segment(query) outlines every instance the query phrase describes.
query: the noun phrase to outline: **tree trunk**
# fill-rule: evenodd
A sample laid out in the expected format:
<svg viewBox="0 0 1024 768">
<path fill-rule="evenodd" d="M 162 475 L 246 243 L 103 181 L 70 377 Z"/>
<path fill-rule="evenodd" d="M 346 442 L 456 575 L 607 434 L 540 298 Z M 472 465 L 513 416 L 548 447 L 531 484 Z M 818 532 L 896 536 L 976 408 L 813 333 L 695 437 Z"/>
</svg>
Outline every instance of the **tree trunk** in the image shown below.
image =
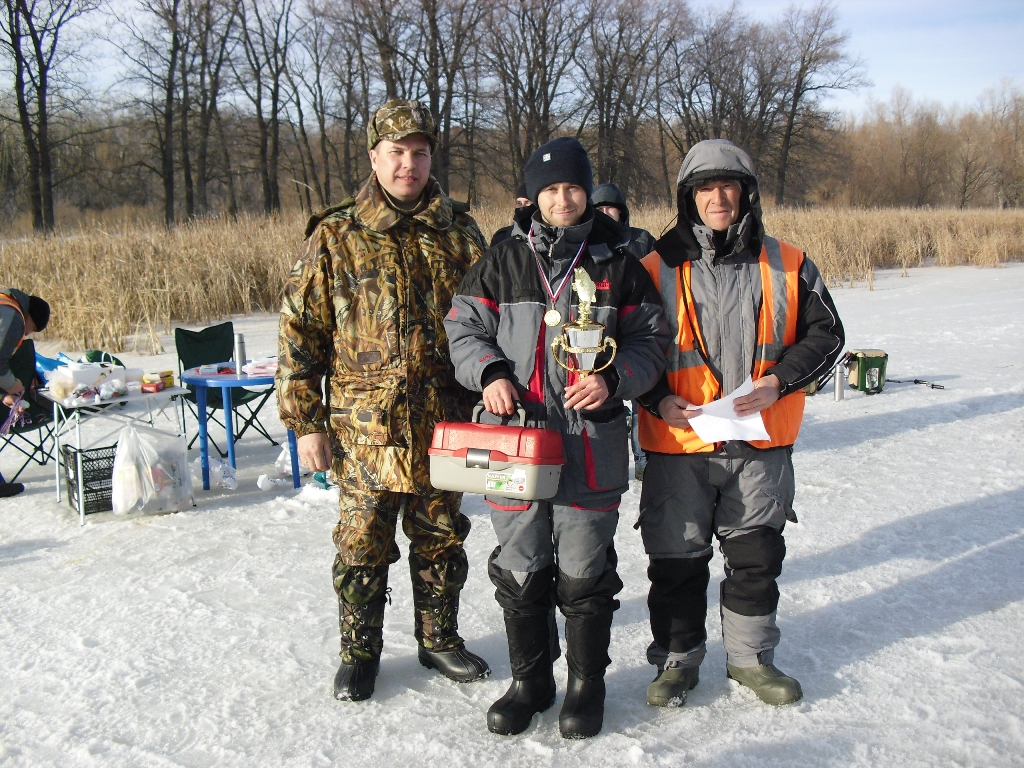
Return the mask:
<svg viewBox="0 0 1024 768">
<path fill-rule="evenodd" d="M 161 167 L 161 171 L 164 193 L 164 218 L 166 227 L 172 227 L 175 221 L 174 204 L 174 155 L 173 150 L 174 124 L 174 96 L 177 59 L 180 49 L 180 41 L 176 29 L 172 34 L 170 58 L 165 84 L 163 116 L 163 133 Z M 177 2 L 174 6 L 176 17 Z"/>
<path fill-rule="evenodd" d="M 11 49 L 15 62 L 15 93 L 18 107 L 19 117 L 28 162 L 29 178 L 29 194 L 33 229 L 37 232 L 45 232 L 40 179 L 40 160 L 35 133 L 30 114 L 25 77 L 26 66 L 21 41 L 22 37 L 19 10 L 8 0 L 7 6 Z"/>
<path fill-rule="evenodd" d="M 779 162 L 775 200 L 776 205 L 781 206 L 785 204 L 785 189 L 791 143 L 800 101 L 803 95 L 804 80 L 802 70 L 794 87 L 792 99 L 787 117 L 786 124 L 780 149 Z"/>
<path fill-rule="evenodd" d="M 195 196 L 194 182 L 191 163 L 191 153 L 189 145 L 189 114 L 191 105 L 187 72 L 187 47 L 181 52 L 181 94 L 179 136 L 180 136 L 185 204 L 185 217 L 188 222 L 195 218 Z"/>
<path fill-rule="evenodd" d="M 227 181 L 228 191 L 228 202 L 227 213 L 232 220 L 237 220 L 238 206 L 236 189 L 228 145 L 219 109 L 213 109 L 214 122 L 216 127 L 224 165 L 224 173 Z"/>
</svg>

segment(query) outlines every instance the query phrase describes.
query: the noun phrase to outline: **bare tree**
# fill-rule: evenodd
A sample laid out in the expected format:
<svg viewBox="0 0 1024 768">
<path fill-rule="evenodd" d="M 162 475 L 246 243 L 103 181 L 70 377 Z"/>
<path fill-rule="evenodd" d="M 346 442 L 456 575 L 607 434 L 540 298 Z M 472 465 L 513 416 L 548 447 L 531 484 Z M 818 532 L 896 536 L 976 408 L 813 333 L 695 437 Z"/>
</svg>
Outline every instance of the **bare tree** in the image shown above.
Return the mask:
<svg viewBox="0 0 1024 768">
<path fill-rule="evenodd" d="M 350 12 L 353 24 L 361 30 L 375 53 L 377 72 L 383 86 L 384 98 L 388 100 L 415 98 L 417 89 L 415 61 L 420 50 L 414 30 L 410 4 L 401 0 L 348 0 L 351 5 Z M 366 56 L 364 61 L 369 62 L 370 57 Z"/>
<path fill-rule="evenodd" d="M 0 44 L 11 63 L 17 107 L 17 121 L 20 126 L 28 162 L 29 188 L 33 227 L 37 231 L 49 233 L 54 230 L 54 174 L 52 125 L 54 101 L 62 66 L 68 62 L 75 50 L 68 37 L 73 25 L 83 16 L 96 9 L 98 0 L 5 0 L 5 13 L 0 20 Z"/>
<path fill-rule="evenodd" d="M 547 141 L 576 114 L 579 105 L 571 86 L 570 74 L 574 63 L 573 51 L 584 35 L 589 21 L 588 10 L 579 0 L 504 0 L 493 5 L 486 20 L 486 58 L 497 82 L 498 123 L 503 131 L 511 165 L 501 179 L 510 190 L 522 181 L 522 169 L 529 154 L 538 146 Z"/>
<path fill-rule="evenodd" d="M 961 210 L 974 202 L 989 182 L 991 171 L 984 126 L 980 117 L 973 113 L 967 113 L 954 118 L 954 128 L 956 145 L 951 154 L 950 167 L 950 177 L 954 202 Z"/>
<path fill-rule="evenodd" d="M 417 16 L 417 32 L 423 52 L 416 62 L 422 73 L 422 80 L 427 96 L 427 105 L 439 121 L 439 139 L 433 162 L 433 173 L 445 191 L 449 191 L 452 157 L 453 129 L 457 97 L 461 96 L 457 87 L 467 69 L 477 66 L 476 49 L 481 23 L 486 13 L 486 5 L 475 0 L 419 0 L 419 12 Z"/>
<path fill-rule="evenodd" d="M 676 35 L 669 46 L 662 68 L 663 81 L 660 108 L 665 132 L 680 154 L 684 155 L 693 144 L 705 139 L 731 136 L 737 113 L 744 111 L 735 104 L 735 97 L 742 92 L 746 21 L 737 11 L 735 6 L 716 15 L 710 13 L 695 22 L 690 33 Z"/>
<path fill-rule="evenodd" d="M 268 214 L 279 212 L 281 208 L 279 173 L 281 153 L 281 122 L 287 96 L 284 91 L 289 49 L 295 38 L 293 11 L 294 0 L 244 0 L 240 4 L 242 45 L 247 71 L 238 77 L 239 86 L 253 106 L 258 130 L 258 167 L 263 198 L 263 211 Z"/>
<path fill-rule="evenodd" d="M 830 91 L 851 89 L 864 84 L 860 62 L 850 57 L 845 50 L 847 35 L 838 30 L 838 21 L 833 3 L 824 0 L 807 11 L 789 9 L 782 23 L 790 42 L 789 59 L 793 63 L 785 98 L 786 116 L 779 154 L 775 200 L 778 205 L 785 204 L 786 178 L 789 165 L 792 142 L 798 130 L 800 114 L 820 96 Z"/>
<path fill-rule="evenodd" d="M 589 94 L 590 100 L 581 122 L 585 127 L 596 127 L 595 170 L 600 181 L 617 183 L 628 197 L 630 186 L 644 178 L 642 157 L 646 150 L 641 147 L 641 125 L 650 114 L 658 88 L 657 75 L 663 54 L 680 28 L 680 19 L 672 15 L 670 5 L 653 0 L 618 0 L 612 3 L 592 0 L 585 44 L 578 49 L 578 68 L 581 90 Z"/>
<path fill-rule="evenodd" d="M 224 84 L 224 76 L 237 41 L 235 37 L 240 0 L 192 0 L 187 9 L 192 17 L 190 24 L 192 32 L 192 63 L 188 70 L 195 82 L 192 99 L 196 113 L 195 148 L 196 167 L 195 171 L 196 209 L 199 214 L 208 214 L 211 209 L 209 186 L 213 168 L 211 144 Z M 230 178 L 232 173 L 228 157 L 222 157 L 226 164 L 222 172 Z"/>
<path fill-rule="evenodd" d="M 110 39 L 118 48 L 128 67 L 125 80 L 134 85 L 141 85 L 143 92 L 135 101 L 149 113 L 154 131 L 155 150 L 158 158 L 158 165 L 145 164 L 161 178 L 164 198 L 164 221 L 169 228 L 175 222 L 175 185 L 174 130 L 175 108 L 178 86 L 179 59 L 181 52 L 182 0 L 141 0 L 137 13 L 124 14 L 115 17 L 126 34 L 116 34 Z"/>
</svg>

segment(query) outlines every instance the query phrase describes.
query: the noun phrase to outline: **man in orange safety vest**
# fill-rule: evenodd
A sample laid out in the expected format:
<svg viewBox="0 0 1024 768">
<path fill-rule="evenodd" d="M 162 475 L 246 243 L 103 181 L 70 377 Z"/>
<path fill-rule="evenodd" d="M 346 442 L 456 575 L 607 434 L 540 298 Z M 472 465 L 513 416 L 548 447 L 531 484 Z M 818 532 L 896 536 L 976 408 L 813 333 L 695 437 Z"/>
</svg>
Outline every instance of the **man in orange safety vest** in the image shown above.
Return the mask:
<svg viewBox="0 0 1024 768">
<path fill-rule="evenodd" d="M 640 443 L 649 457 L 641 496 L 639 525 L 649 559 L 651 643 L 647 659 L 658 667 L 658 676 L 648 689 L 648 704 L 679 707 L 698 680 L 698 668 L 705 655 L 707 598 L 713 534 L 718 540 L 726 563 L 720 605 L 728 676 L 753 690 L 765 702 L 778 705 L 796 702 L 803 695 L 798 681 L 774 667 L 774 651 L 781 637 L 775 621 L 779 595 L 777 583 L 785 553 L 783 530 L 787 521 L 797 522 L 792 507 L 795 489 L 791 453 L 801 425 L 806 385 L 832 366 L 844 344 L 844 331 L 831 298 L 814 263 L 798 248 L 764 234 L 758 185 L 750 156 L 727 140 L 719 139 L 698 142 L 684 158 L 677 184 L 678 223 L 642 262 L 659 289 L 673 336 L 665 375 L 654 389 L 641 399 Z M 755 390 L 734 400 L 737 416 L 760 413 L 770 440 L 705 443 L 688 424 L 704 405 L 734 391 L 750 376 Z"/>
</svg>

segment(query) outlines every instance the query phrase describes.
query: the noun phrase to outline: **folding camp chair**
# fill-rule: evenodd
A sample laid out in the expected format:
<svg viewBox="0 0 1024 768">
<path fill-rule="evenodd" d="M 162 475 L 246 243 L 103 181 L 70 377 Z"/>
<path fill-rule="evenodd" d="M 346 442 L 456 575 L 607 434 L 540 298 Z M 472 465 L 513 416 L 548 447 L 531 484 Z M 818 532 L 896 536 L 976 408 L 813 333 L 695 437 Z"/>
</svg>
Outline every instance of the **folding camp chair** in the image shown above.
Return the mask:
<svg viewBox="0 0 1024 768">
<path fill-rule="evenodd" d="M 34 344 L 31 339 L 25 339 L 9 362 L 11 371 L 27 390 L 23 400 L 29 406 L 24 412 L 28 423 L 13 426 L 8 434 L 0 436 L 0 454 L 7 455 L 16 451 L 22 454 L 17 459 L 23 462 L 12 476 L 3 475 L 7 482 L 15 482 L 27 466 L 33 462 L 43 467 L 49 461 L 53 443 L 53 408 L 38 404 L 32 396 L 41 383 L 36 373 L 36 360 Z M 10 409 L 0 402 L 0 425 L 7 420 Z"/>
<path fill-rule="evenodd" d="M 175 328 L 174 333 L 179 366 L 179 372 L 199 366 L 226 362 L 232 358 L 234 343 L 233 323 L 228 322 L 197 331 Z M 241 438 L 250 427 L 263 436 L 274 446 L 280 445 L 269 434 L 258 418 L 259 412 L 273 394 L 273 389 L 269 388 L 264 391 L 239 390 L 232 398 L 235 423 L 241 425 L 235 436 L 236 440 Z M 224 423 L 214 417 L 214 412 L 224 409 L 221 392 L 212 388 L 207 394 L 208 418 L 223 427 Z M 194 387 L 189 387 L 189 393 L 180 398 L 183 422 L 186 406 L 198 420 Z M 228 455 L 210 439 L 222 459 Z M 198 432 L 187 445 L 190 449 L 198 438 Z"/>
</svg>

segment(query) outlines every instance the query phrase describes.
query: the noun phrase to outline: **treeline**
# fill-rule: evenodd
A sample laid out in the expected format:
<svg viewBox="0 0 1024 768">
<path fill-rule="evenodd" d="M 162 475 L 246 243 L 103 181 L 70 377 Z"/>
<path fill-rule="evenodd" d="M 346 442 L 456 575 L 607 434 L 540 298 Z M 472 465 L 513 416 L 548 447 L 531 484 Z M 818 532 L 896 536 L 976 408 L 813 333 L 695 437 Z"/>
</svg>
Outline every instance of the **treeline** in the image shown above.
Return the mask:
<svg viewBox="0 0 1024 768">
<path fill-rule="evenodd" d="M 737 6 L 701 11 L 678 0 L 135 0 L 109 7 L 97 0 L 5 0 L 0 36 L 5 81 L 0 112 L 0 192 L 7 216 L 28 210 L 35 230 L 53 231 L 58 203 L 90 211 L 137 205 L 161 209 L 167 225 L 206 216 L 279 211 L 285 205 L 316 209 L 351 195 L 368 173 L 364 131 L 372 110 L 387 98 L 417 98 L 428 104 L 440 123 L 433 172 L 447 191 L 472 201 L 509 199 L 530 151 L 554 135 L 577 135 L 589 148 L 599 181 L 614 181 L 636 202 L 670 200 L 680 159 L 697 140 L 727 136 L 754 156 L 767 197 L 779 204 L 834 202 L 862 205 L 1020 205 L 1024 199 L 1022 95 L 1011 89 L 973 112 L 954 115 L 901 98 L 852 125 L 829 107 L 828 95 L 864 84 L 862 68 L 849 50 L 834 6 L 826 2 L 789 10 L 772 23 L 751 22 Z M 101 92 L 96 86 L 98 42 L 115 51 L 116 85 Z"/>
</svg>

